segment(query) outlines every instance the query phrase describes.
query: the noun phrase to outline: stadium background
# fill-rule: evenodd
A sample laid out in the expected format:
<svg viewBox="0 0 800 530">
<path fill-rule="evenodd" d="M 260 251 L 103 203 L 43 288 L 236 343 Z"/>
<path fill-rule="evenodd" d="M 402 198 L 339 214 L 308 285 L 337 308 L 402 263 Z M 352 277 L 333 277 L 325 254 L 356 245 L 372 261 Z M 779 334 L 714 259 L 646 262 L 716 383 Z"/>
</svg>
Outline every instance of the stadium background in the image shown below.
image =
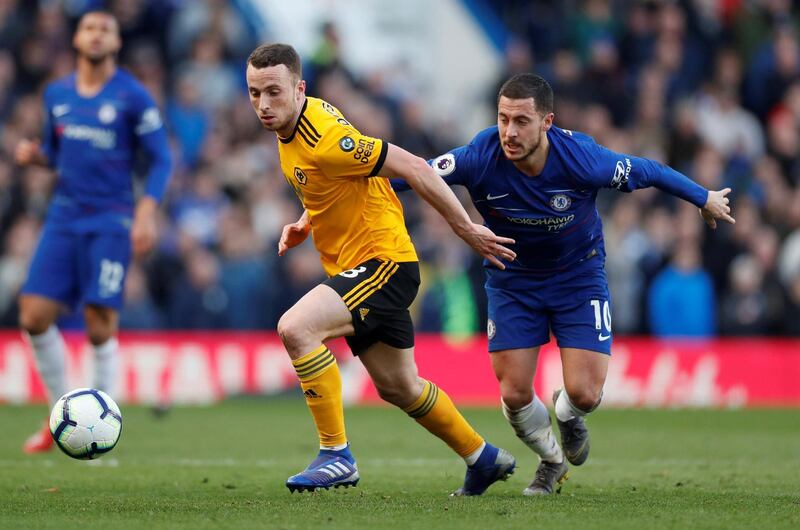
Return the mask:
<svg viewBox="0 0 800 530">
<path fill-rule="evenodd" d="M 261 41 L 280 40 L 294 43 L 302 54 L 310 93 L 331 101 L 363 132 L 386 139 L 428 158 L 467 142 L 476 131 L 494 122 L 493 108 L 499 83 L 517 71 L 535 71 L 555 87 L 557 125 L 589 133 L 611 149 L 664 161 L 709 188 L 732 187 L 736 226 L 705 230 L 695 209 L 652 189 L 628 195 L 601 192 L 598 204 L 604 219 L 616 345 L 606 393 L 609 404 L 694 405 L 800 404 L 800 347 L 800 53 L 797 3 L 789 0 L 743 1 L 522 1 L 354 2 L 313 0 L 308 2 L 92 0 L 38 1 L 1 0 L 0 5 L 0 328 L 0 401 L 23 402 L 43 398 L 28 351 L 16 330 L 16 295 L 26 273 L 55 176 L 45 169 L 15 167 L 12 152 L 20 137 L 38 137 L 42 120 L 41 91 L 47 82 L 72 70 L 71 33 L 78 15 L 88 7 L 107 7 L 119 17 L 124 38 L 120 62 L 144 82 L 163 110 L 177 163 L 161 216 L 158 250 L 144 262 L 130 266 L 126 284 L 126 306 L 122 313 L 125 400 L 203 402 L 239 392 L 278 393 L 294 386 L 290 366 L 272 332 L 281 313 L 324 276 L 309 242 L 279 259 L 274 251 L 281 227 L 299 217 L 300 206 L 280 173 L 274 136 L 262 130 L 247 101 L 243 73 L 246 54 Z M 462 401 L 495 402 L 496 389 L 485 354 L 485 307 L 480 260 L 450 232 L 443 220 L 411 194 L 403 194 L 407 221 L 423 263 L 423 286 L 413 310 L 417 330 L 425 334 L 418 353 L 421 369 Z M 346 382 L 352 400 L 374 399 L 363 373 L 341 345 Z M 78 333 L 70 336 L 72 380 L 77 384 L 89 371 L 90 356 Z M 551 346 L 544 352 L 537 387 L 545 396 L 558 382 L 557 354 Z M 64 318 L 61 328 L 80 330 L 79 318 Z"/>
</svg>

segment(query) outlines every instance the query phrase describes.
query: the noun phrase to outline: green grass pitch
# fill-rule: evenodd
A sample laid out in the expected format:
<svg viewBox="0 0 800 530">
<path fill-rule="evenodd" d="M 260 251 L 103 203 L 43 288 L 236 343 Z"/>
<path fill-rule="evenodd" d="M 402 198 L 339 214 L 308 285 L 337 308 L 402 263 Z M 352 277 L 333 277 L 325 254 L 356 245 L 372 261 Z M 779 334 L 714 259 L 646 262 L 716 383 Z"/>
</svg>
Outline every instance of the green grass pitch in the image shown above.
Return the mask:
<svg viewBox="0 0 800 530">
<path fill-rule="evenodd" d="M 464 466 L 445 446 L 396 409 L 363 407 L 347 409 L 348 431 L 362 476 L 359 487 L 307 494 L 289 494 L 283 480 L 304 467 L 316 453 L 315 435 L 310 417 L 300 399 L 235 399 L 213 407 L 177 408 L 159 420 L 146 408 L 123 407 L 124 428 L 121 441 L 112 453 L 93 463 L 74 461 L 57 451 L 34 457 L 21 454 L 20 443 L 46 415 L 42 407 L 0 407 L 0 528 L 274 528 L 297 529 L 371 528 L 390 529 L 437 528 L 496 530 L 510 528 L 677 528 L 800 528 L 800 410 L 691 411 L 669 410 L 598 410 L 589 421 L 593 452 L 585 465 L 573 469 L 560 494 L 544 498 L 525 498 L 521 494 L 538 465 L 535 456 L 517 440 L 498 409 L 465 409 L 465 414 L 489 440 L 512 451 L 518 459 L 517 473 L 479 498 L 448 498 L 463 478 Z"/>
</svg>

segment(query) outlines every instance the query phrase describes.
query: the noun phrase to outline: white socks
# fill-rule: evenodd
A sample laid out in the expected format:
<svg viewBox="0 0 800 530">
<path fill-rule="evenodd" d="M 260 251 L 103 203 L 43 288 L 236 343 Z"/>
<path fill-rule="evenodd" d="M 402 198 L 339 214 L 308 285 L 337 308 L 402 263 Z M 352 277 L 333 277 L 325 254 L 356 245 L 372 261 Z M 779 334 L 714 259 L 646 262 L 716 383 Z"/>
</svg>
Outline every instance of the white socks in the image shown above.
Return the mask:
<svg viewBox="0 0 800 530">
<path fill-rule="evenodd" d="M 539 398 L 535 394 L 532 402 L 517 410 L 512 410 L 502 401 L 502 407 L 504 415 L 508 420 L 517 435 L 524 443 L 541 457 L 542 461 L 557 463 L 562 462 L 564 458 L 563 453 L 553 434 L 549 414 L 546 408 Z"/>
<path fill-rule="evenodd" d="M 95 354 L 94 365 L 94 378 L 93 383 L 94 387 L 104 392 L 116 400 L 116 383 L 119 364 L 118 341 L 116 337 L 112 337 L 104 343 L 99 345 L 93 345 L 93 349 Z"/>
<path fill-rule="evenodd" d="M 570 400 L 565 389 L 562 389 L 554 405 L 556 417 L 563 422 L 570 420 L 577 416 L 584 417 L 589 411 L 585 411 L 574 406 Z"/>
<path fill-rule="evenodd" d="M 59 398 L 67 392 L 65 364 L 65 349 L 63 338 L 55 325 L 51 325 L 44 333 L 37 335 L 26 334 L 34 352 L 38 371 L 48 391 L 48 401 L 51 408 Z"/>
<path fill-rule="evenodd" d="M 464 457 L 464 459 L 467 465 L 470 466 L 475 464 L 479 458 L 483 450 L 486 446 L 485 440 L 477 449 L 468 455 Z"/>
</svg>

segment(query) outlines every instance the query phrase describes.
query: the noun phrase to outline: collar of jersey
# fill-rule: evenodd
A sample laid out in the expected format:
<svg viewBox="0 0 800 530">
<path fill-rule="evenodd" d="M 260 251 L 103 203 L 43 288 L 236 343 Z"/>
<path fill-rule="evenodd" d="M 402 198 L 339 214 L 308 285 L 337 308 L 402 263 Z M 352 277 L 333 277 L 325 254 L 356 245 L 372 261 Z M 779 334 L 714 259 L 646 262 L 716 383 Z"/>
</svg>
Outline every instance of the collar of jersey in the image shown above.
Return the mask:
<svg viewBox="0 0 800 530">
<path fill-rule="evenodd" d="M 308 104 L 308 98 L 306 98 L 300 113 L 298 117 L 292 132 L 289 137 L 285 138 L 277 137 L 281 142 L 285 144 L 290 143 L 294 138 L 301 119 L 303 116 Z"/>
</svg>

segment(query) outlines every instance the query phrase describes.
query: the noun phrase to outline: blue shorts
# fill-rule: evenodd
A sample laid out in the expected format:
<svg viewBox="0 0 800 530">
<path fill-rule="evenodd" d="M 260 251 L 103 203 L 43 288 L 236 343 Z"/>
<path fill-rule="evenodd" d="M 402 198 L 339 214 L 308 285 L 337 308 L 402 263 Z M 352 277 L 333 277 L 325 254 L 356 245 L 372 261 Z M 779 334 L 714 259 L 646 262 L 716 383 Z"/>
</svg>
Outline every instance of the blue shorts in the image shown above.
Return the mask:
<svg viewBox="0 0 800 530">
<path fill-rule="evenodd" d="M 574 269 L 543 278 L 523 273 L 487 269 L 488 325 L 489 351 L 537 347 L 549 342 L 551 330 L 556 339 L 559 347 L 579 348 L 609 354 L 612 341 L 611 325 L 610 298 L 603 262 L 598 259 L 585 262 Z"/>
<path fill-rule="evenodd" d="M 45 224 L 29 270 L 28 276 L 21 293 L 38 295 L 61 302 L 72 310 L 84 303 L 120 310 L 123 304 L 123 285 L 131 254 L 130 236 L 126 233 L 78 233 Z"/>
</svg>

